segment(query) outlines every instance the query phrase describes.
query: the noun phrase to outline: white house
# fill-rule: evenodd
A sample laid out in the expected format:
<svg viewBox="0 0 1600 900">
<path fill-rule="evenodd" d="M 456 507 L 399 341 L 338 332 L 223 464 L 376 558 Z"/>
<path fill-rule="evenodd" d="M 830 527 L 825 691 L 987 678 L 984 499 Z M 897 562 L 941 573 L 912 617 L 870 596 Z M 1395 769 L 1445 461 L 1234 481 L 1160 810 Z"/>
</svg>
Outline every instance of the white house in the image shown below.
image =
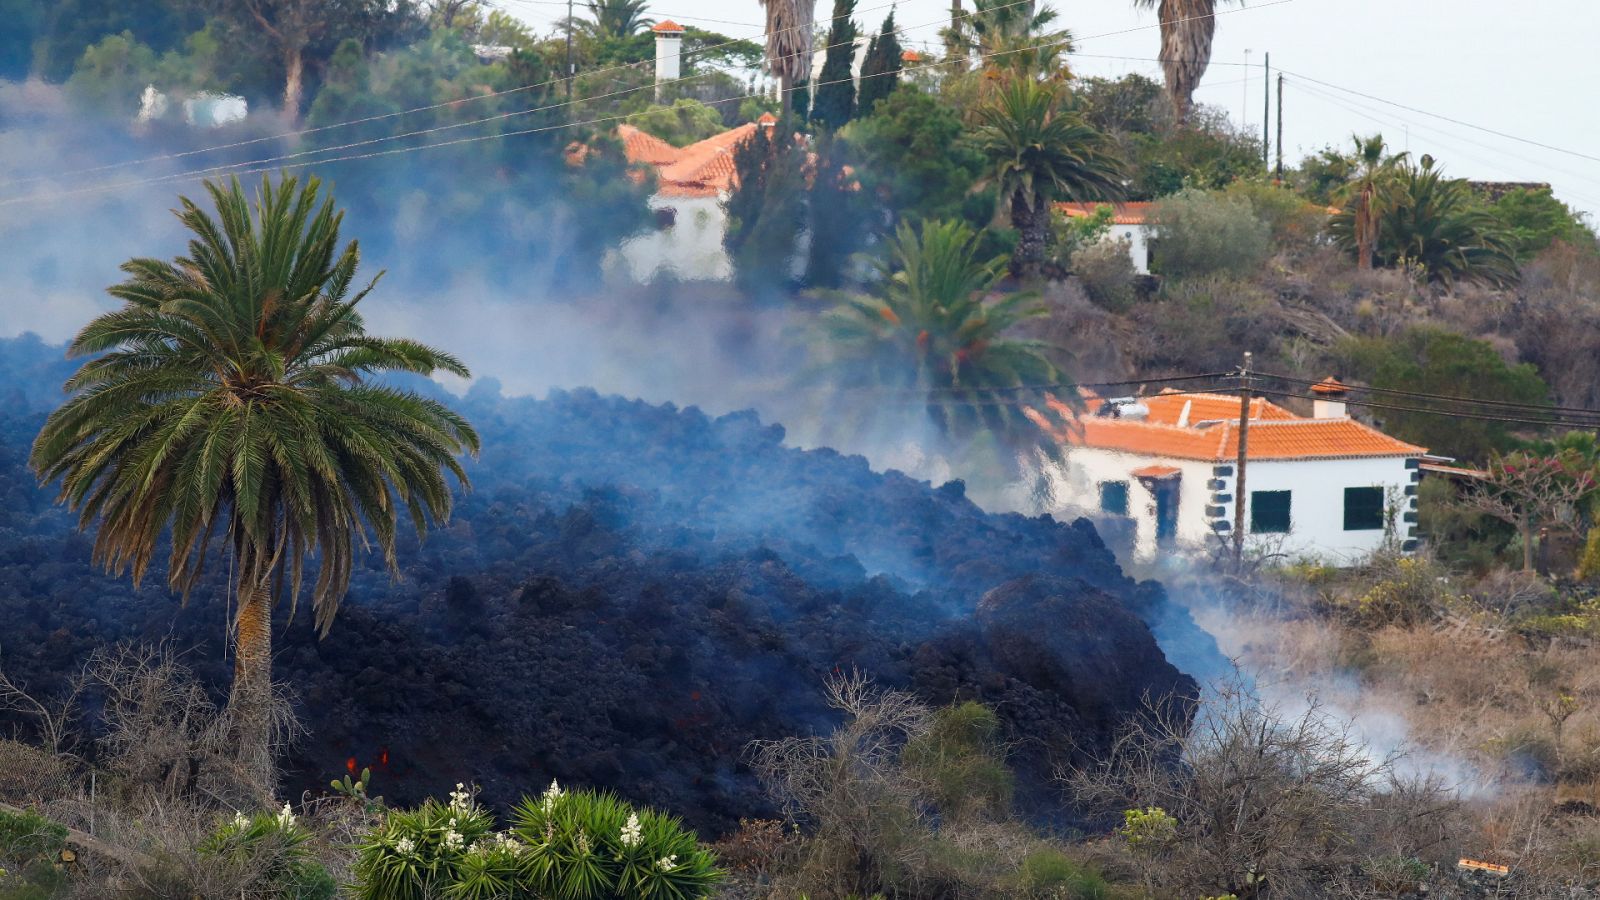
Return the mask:
<svg viewBox="0 0 1600 900">
<path fill-rule="evenodd" d="M 665 271 L 686 280 L 722 280 L 731 277 L 732 267 L 723 245 L 727 214 L 722 204 L 735 185 L 734 150 L 758 128 L 772 127 L 777 120 L 768 113 L 756 122 L 738 126 L 681 149 L 627 124 L 618 126 L 617 133 L 629 163 L 655 168 L 657 189 L 648 202 L 657 215 L 652 229 L 624 241 L 617 252 L 630 277 L 642 283 Z"/>
<path fill-rule="evenodd" d="M 1070 218 L 1085 218 L 1093 216 L 1099 206 L 1110 206 L 1113 211 L 1112 226 L 1103 239 L 1110 241 L 1127 241 L 1131 260 L 1138 273 L 1148 275 L 1150 271 L 1151 242 L 1153 227 L 1147 220 L 1152 204 L 1148 202 L 1134 202 L 1113 204 L 1096 203 L 1063 202 L 1056 204 L 1057 209 Z"/>
<path fill-rule="evenodd" d="M 1148 397 L 1105 399 L 1090 395 L 1081 414 L 1052 398 L 1043 412 L 1029 410 L 1030 416 L 1062 445 L 1064 462 L 1048 464 L 1046 473 L 1063 510 L 1131 520 L 1135 556 L 1144 562 L 1173 551 L 1206 552 L 1232 539 L 1241 399 L 1230 395 L 1170 391 Z M 1355 562 L 1388 545 L 1409 553 L 1416 545 L 1416 490 L 1425 449 L 1395 439 L 1348 417 L 1344 386 L 1330 378 L 1313 389 L 1313 416 L 1305 418 L 1262 398 L 1252 399 L 1249 411 L 1245 510 L 1246 546 L 1339 564 Z"/>
</svg>

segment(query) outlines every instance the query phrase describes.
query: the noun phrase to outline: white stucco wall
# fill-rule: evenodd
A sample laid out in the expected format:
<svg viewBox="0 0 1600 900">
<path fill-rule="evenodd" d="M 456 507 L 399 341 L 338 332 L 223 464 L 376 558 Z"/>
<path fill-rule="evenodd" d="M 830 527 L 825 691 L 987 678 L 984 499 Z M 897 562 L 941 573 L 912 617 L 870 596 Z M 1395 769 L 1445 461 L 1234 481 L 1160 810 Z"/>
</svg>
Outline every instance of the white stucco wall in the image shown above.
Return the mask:
<svg viewBox="0 0 1600 900">
<path fill-rule="evenodd" d="M 1405 513 L 1415 513 L 1413 470 L 1400 458 L 1365 459 L 1251 461 L 1247 474 L 1247 492 L 1290 490 L 1291 530 L 1286 534 L 1250 534 L 1251 509 L 1247 498 L 1245 513 L 1247 547 L 1338 564 L 1356 563 L 1393 540 L 1397 546 L 1414 533 Z M 1209 513 L 1219 510 L 1231 531 L 1235 477 L 1233 463 L 1160 458 L 1092 448 L 1075 448 L 1067 451 L 1065 466 L 1050 466 L 1045 473 L 1051 482 L 1058 514 L 1101 516 L 1099 484 L 1112 480 L 1128 483 L 1129 517 L 1134 521 L 1135 559 L 1149 562 L 1165 550 L 1156 544 L 1155 495 L 1132 471 L 1154 465 L 1179 468 L 1176 548 L 1201 553 L 1217 546 L 1219 540 Z M 1388 530 L 1344 531 L 1344 491 L 1345 487 L 1383 487 L 1390 526 Z"/>
<path fill-rule="evenodd" d="M 1411 533 L 1404 514 L 1415 512 L 1415 495 L 1406 493 L 1416 469 L 1408 469 L 1403 458 L 1364 458 L 1250 463 L 1245 484 L 1249 495 L 1259 491 L 1291 491 L 1291 531 L 1286 535 L 1247 535 L 1247 544 L 1275 547 L 1292 556 L 1313 556 L 1334 564 L 1358 562 L 1384 546 L 1386 540 L 1404 541 Z M 1351 487 L 1384 487 L 1388 530 L 1344 531 L 1344 490 Z M 1248 528 L 1251 513 L 1247 497 L 1245 520 Z"/>
<path fill-rule="evenodd" d="M 648 201 L 652 210 L 671 208 L 677 212 L 672 227 L 647 231 L 624 241 L 618 250 L 629 276 L 639 282 L 647 282 L 661 272 L 669 272 L 682 280 L 725 280 L 731 277 L 732 267 L 723 246 L 723 239 L 726 226 L 726 214 L 719 197 L 665 197 L 656 194 Z"/>
<path fill-rule="evenodd" d="M 1135 225 L 1113 224 L 1106 236 L 1106 240 L 1127 240 L 1129 244 L 1129 254 L 1137 273 L 1146 275 L 1150 274 L 1150 225 Z"/>
</svg>

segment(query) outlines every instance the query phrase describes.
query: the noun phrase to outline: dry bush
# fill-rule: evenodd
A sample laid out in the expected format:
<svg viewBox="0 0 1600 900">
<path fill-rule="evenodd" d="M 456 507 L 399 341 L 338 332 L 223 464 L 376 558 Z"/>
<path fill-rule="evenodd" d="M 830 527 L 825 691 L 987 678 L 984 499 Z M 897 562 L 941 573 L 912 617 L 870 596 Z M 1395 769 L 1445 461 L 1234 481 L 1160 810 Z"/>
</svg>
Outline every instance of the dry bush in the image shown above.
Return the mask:
<svg viewBox="0 0 1600 900">
<path fill-rule="evenodd" d="M 830 678 L 825 685 L 831 703 L 845 719 L 830 735 L 759 743 L 752 748 L 753 764 L 793 820 L 806 827 L 804 839 L 785 850 L 795 858 L 785 871 L 769 873 L 770 896 L 838 899 L 879 894 L 903 897 L 996 900 L 1003 898 L 1094 898 L 1106 896 L 1106 884 L 1093 870 L 1015 821 L 1007 808 L 1010 785 L 989 713 L 973 703 L 935 712 L 905 693 L 874 689 L 863 676 L 854 674 Z"/>
<path fill-rule="evenodd" d="M 1101 308 L 1114 313 L 1124 313 L 1137 301 L 1137 284 L 1139 276 L 1130 255 L 1130 242 L 1124 238 L 1102 240 L 1076 250 L 1071 256 L 1071 272 L 1080 282 L 1088 298 Z"/>
<path fill-rule="evenodd" d="M 1141 858 L 1156 896 L 1192 896 L 1231 893 L 1246 900 L 1257 897 L 1355 896 L 1364 888 L 1363 867 L 1375 858 L 1419 859 L 1443 852 L 1455 806 L 1440 784 L 1399 780 L 1390 759 L 1375 758 L 1312 699 L 1303 713 L 1289 715 L 1263 703 L 1237 683 L 1220 685 L 1189 730 L 1159 702 L 1151 702 L 1099 764 L 1064 773 L 1072 794 L 1082 805 L 1110 814 L 1125 809 L 1159 809 L 1172 818 L 1169 833 L 1130 840 L 1130 852 Z"/>
</svg>

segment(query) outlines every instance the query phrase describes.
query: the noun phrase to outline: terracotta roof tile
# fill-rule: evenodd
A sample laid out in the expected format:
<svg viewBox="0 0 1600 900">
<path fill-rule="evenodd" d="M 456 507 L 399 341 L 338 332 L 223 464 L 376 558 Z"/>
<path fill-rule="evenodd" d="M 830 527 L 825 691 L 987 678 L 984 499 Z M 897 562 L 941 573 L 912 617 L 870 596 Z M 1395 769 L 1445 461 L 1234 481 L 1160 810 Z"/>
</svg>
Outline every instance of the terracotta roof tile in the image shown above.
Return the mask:
<svg viewBox="0 0 1600 900">
<path fill-rule="evenodd" d="M 1220 395 L 1190 395 L 1159 395 L 1143 399 L 1152 411 L 1146 419 L 1115 418 L 1090 414 L 1079 416 L 1057 398 L 1048 398 L 1046 411 L 1026 410 L 1030 418 L 1062 444 L 1119 451 L 1148 456 L 1223 462 L 1238 458 L 1237 399 Z M 1425 454 L 1426 449 L 1400 441 L 1352 419 L 1306 419 L 1265 401 L 1251 417 L 1248 457 L 1252 460 L 1280 460 L 1365 457 L 1413 457 Z M 1224 406 L 1218 401 L 1231 401 L 1231 417 L 1217 416 L 1208 420 L 1191 412 L 1190 425 L 1177 426 L 1178 415 L 1169 412 L 1172 401 L 1203 401 L 1208 409 Z"/>
<path fill-rule="evenodd" d="M 626 158 L 630 164 L 646 164 L 654 166 L 665 166 L 676 161 L 682 156 L 683 150 L 672 145 L 631 125 L 622 124 L 617 127 L 618 138 L 622 141 Z"/>
<path fill-rule="evenodd" d="M 1113 223 L 1120 225 L 1138 225 L 1146 223 L 1149 211 L 1153 204 L 1148 202 L 1107 203 L 1084 202 L 1058 202 L 1055 207 L 1069 217 L 1091 217 L 1099 206 L 1111 206 L 1113 210 Z"/>
<path fill-rule="evenodd" d="M 1151 465 L 1132 470 L 1129 474 L 1137 478 L 1163 479 L 1181 475 L 1182 470 L 1177 467 L 1171 466 Z"/>
<path fill-rule="evenodd" d="M 659 34 L 681 34 L 685 32 L 685 28 L 669 19 L 661 22 L 652 28 L 653 32 Z"/>
</svg>

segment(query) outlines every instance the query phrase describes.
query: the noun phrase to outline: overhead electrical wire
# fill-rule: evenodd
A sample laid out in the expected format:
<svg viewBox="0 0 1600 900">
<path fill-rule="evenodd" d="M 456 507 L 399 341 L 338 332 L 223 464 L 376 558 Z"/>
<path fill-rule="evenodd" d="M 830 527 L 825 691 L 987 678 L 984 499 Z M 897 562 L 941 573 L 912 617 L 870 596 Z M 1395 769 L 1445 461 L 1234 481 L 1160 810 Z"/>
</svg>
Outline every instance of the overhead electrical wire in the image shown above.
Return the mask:
<svg viewBox="0 0 1600 900">
<path fill-rule="evenodd" d="M 249 161 L 214 167 L 68 191 L 0 199 L 0 207 L 26 202 L 96 194 L 119 189 L 172 181 L 186 180 L 211 174 L 230 173 L 236 175 L 252 174 L 279 169 L 301 168 L 310 165 L 366 159 L 523 135 L 623 120 L 635 116 L 640 113 L 621 114 L 576 122 L 559 123 L 555 125 L 470 137 L 400 148 L 290 163 L 286 165 L 264 165 L 268 163 L 279 163 L 312 155 L 418 136 L 450 129 L 499 120 L 515 115 L 529 114 L 609 97 L 638 90 L 654 89 L 657 85 L 649 84 L 594 97 L 578 98 L 558 104 L 512 113 L 502 114 L 466 123 L 458 123 L 338 146 L 265 159 Z M 1085 40 L 1118 35 L 1151 28 L 1159 28 L 1158 24 L 1124 29 L 1083 38 L 1067 38 L 1024 47 L 972 55 L 968 60 L 981 60 L 1053 47 L 1076 40 Z M 1234 10 L 1223 10 L 1189 19 L 1208 18 L 1292 3 L 1297 0 L 1274 0 L 1266 3 Z M 945 65 L 945 61 L 934 61 L 926 63 L 903 67 L 896 71 L 860 76 L 861 79 L 921 70 Z M 389 117 L 396 114 L 386 114 L 385 116 L 332 124 L 320 128 L 290 134 L 300 134 Z M 765 96 L 761 91 L 712 101 L 711 105 Z M 944 24 L 947 20 L 943 18 L 935 22 L 900 28 L 896 32 L 903 32 Z M 859 79 L 851 77 L 811 84 L 812 89 Z M 208 149 L 213 150 L 226 149 L 273 138 L 262 138 Z M 1033 0 L 1013 0 L 996 9 L 1028 2 Z M 442 106 L 455 105 L 454 101 L 418 109 L 435 109 Z M 191 155 L 208 151 L 202 150 L 187 151 L 182 155 Z M 46 175 L 30 179 L 35 181 L 56 177 Z M 687 76 L 676 81 L 686 81 L 700 76 Z M 642 64 L 630 64 L 621 68 L 634 67 Z M 149 160 L 172 158 L 176 155 Z M 252 166 L 265 166 L 262 168 L 248 168 Z M 970 17 L 976 12 L 963 14 Z"/>
</svg>

